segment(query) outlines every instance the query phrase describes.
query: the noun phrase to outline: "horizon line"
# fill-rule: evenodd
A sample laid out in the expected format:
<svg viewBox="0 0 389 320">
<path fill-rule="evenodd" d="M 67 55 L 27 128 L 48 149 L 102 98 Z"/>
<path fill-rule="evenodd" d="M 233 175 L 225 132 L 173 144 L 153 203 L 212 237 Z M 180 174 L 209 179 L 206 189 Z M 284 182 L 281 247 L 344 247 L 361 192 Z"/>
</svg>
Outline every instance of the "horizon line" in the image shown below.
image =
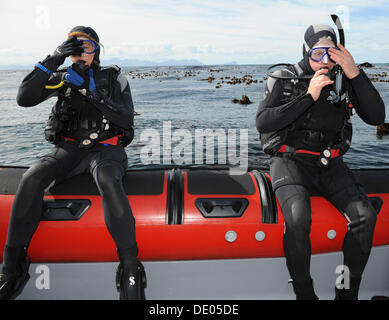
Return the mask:
<svg viewBox="0 0 389 320">
<path fill-rule="evenodd" d="M 223 66 L 258 66 L 265 65 L 263 66 L 272 65 L 276 64 L 274 63 L 235 63 L 231 64 L 229 63 L 225 64 L 221 63 L 222 64 L 187 64 L 157 65 L 119 65 L 119 67 L 185 67 L 183 66 L 191 67 L 202 67 Z M 30 66 L 30 64 L 3 64 L 5 65 L 0 64 L 0 70 L 6 70 L 11 69 L 17 67 L 21 70 L 23 70 L 23 68 L 29 68 L 35 64 L 33 62 Z M 365 61 L 360 63 L 356 63 L 357 66 L 361 64 L 368 63 L 372 64 L 373 66 L 379 64 L 389 64 L 389 62 L 375 62 Z M 100 64 L 103 65 L 105 64 Z"/>
</svg>

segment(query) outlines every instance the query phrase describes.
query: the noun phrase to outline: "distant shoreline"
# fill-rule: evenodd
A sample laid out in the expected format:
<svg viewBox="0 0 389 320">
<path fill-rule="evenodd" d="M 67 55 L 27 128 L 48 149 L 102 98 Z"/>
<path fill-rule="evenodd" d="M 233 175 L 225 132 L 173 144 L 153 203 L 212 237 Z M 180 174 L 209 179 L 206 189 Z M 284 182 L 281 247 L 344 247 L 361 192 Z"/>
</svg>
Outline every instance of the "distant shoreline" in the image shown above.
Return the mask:
<svg viewBox="0 0 389 320">
<path fill-rule="evenodd" d="M 274 64 L 263 64 L 259 63 L 253 64 L 240 64 L 236 63 L 230 64 L 209 64 L 211 65 L 203 64 L 174 64 L 168 65 L 164 64 L 158 65 L 159 64 L 147 65 L 123 65 L 119 63 L 114 63 L 102 61 L 101 65 L 105 66 L 115 64 L 122 68 L 147 68 L 170 67 L 202 67 L 206 68 L 209 67 L 232 66 L 269 66 Z M 32 65 L 0 65 L 0 71 L 17 71 L 30 70 L 34 67 L 33 63 Z M 389 64 L 389 62 L 370 62 L 374 66 L 385 65 Z M 364 62 L 359 63 L 355 63 L 358 65 Z"/>
</svg>

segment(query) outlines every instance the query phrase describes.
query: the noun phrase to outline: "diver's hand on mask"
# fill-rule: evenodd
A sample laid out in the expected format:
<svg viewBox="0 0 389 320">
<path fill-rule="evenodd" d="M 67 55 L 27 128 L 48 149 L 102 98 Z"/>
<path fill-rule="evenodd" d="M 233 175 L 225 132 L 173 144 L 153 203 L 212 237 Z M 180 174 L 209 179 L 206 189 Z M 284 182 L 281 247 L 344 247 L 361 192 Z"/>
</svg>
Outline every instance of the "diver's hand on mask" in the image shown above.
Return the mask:
<svg viewBox="0 0 389 320">
<path fill-rule="evenodd" d="M 81 47 L 82 43 L 79 39 L 78 41 L 76 37 L 72 37 L 64 42 L 59 46 L 56 49 L 53 54 L 48 56 L 42 63 L 44 65 L 53 72 L 61 65 L 64 63 L 66 57 L 71 55 L 80 56 L 85 50 Z"/>
<path fill-rule="evenodd" d="M 307 92 L 307 94 L 311 94 L 312 97 L 314 101 L 318 100 L 320 96 L 322 88 L 326 86 L 335 83 L 325 74 L 327 74 L 329 69 L 326 68 L 316 71 L 310 82 Z"/>
<path fill-rule="evenodd" d="M 332 48 L 328 50 L 329 53 L 332 60 L 333 60 L 338 64 L 340 65 L 344 72 L 344 73 L 348 79 L 352 79 L 359 75 L 360 72 L 358 68 L 355 63 L 354 59 L 350 52 L 343 46 L 339 43 L 338 43 L 337 47 L 338 45 L 339 50 L 334 49 Z"/>
<path fill-rule="evenodd" d="M 85 51 L 82 47 L 83 41 L 79 40 L 74 36 L 68 39 L 59 46 L 56 49 L 53 54 L 53 56 L 57 56 L 58 58 L 63 59 L 61 64 L 63 63 L 65 58 L 72 55 L 77 56 L 81 56 L 81 54 Z"/>
</svg>

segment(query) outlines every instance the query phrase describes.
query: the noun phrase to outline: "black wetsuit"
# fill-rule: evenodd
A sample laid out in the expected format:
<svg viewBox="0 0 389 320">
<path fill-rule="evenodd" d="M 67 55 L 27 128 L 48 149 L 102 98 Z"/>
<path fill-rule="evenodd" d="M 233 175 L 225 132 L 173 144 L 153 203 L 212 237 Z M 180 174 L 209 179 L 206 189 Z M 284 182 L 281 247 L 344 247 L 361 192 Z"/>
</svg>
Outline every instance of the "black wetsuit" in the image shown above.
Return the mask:
<svg viewBox="0 0 389 320">
<path fill-rule="evenodd" d="M 122 185 L 122 178 L 127 168 L 127 157 L 124 147 L 133 139 L 127 134 L 132 132 L 133 118 L 133 104 L 129 84 L 118 68 L 103 68 L 93 64 L 94 76 L 97 90 L 103 94 L 110 103 L 93 103 L 85 96 L 76 90 L 68 90 L 67 85 L 54 89 L 46 89 L 46 85 L 57 86 L 64 78 L 64 72 L 58 72 L 51 76 L 37 68 L 27 75 L 20 86 L 17 97 L 18 104 L 25 107 L 30 107 L 38 104 L 52 96 L 57 96 L 58 100 L 52 111 L 46 130 L 47 138 L 55 144 L 54 150 L 36 161 L 24 174 L 13 202 L 8 232 L 7 245 L 12 247 L 28 245 L 40 221 L 42 209 L 44 190 L 55 182 L 56 184 L 72 176 L 86 172 L 91 173 L 102 197 L 105 222 L 118 248 L 126 249 L 135 259 L 138 252 L 135 236 L 135 223 L 130 206 Z M 98 131 L 100 136 L 85 148 L 80 148 L 80 143 L 82 139 Z M 119 135 L 124 138 L 117 145 L 99 143 Z"/>
<path fill-rule="evenodd" d="M 278 130 L 284 133 L 281 144 L 293 147 L 291 152 L 275 152 L 270 156 L 270 172 L 274 190 L 281 206 L 286 226 L 284 237 L 284 248 L 288 270 L 295 283 L 310 283 L 310 261 L 311 249 L 310 236 L 311 216 L 310 195 L 313 190 L 318 191 L 330 201 L 345 217 L 350 226 L 343 243 L 344 263 L 350 270 L 351 277 L 357 288 L 370 253 L 377 214 L 368 200 L 365 192 L 343 160 L 341 156 L 332 159 L 327 166 L 318 166 L 318 155 L 299 154 L 293 151 L 300 149 L 320 152 L 326 149 L 346 119 L 345 108 L 327 101 L 330 87 L 323 88 L 320 97 L 316 103 L 310 94 L 305 94 L 310 80 L 302 80 L 291 85 L 295 87 L 300 86 L 300 90 L 295 90 L 296 96 L 290 88 L 286 89 L 283 80 L 276 80 L 269 77 L 264 96 L 260 104 L 256 117 L 256 126 L 261 135 Z M 350 98 L 358 115 L 368 124 L 376 125 L 384 122 L 385 114 L 385 106 L 379 94 L 362 69 L 360 74 L 349 82 L 352 87 Z M 300 67 L 305 67 L 301 61 Z M 287 81 L 290 87 L 292 81 Z"/>
</svg>

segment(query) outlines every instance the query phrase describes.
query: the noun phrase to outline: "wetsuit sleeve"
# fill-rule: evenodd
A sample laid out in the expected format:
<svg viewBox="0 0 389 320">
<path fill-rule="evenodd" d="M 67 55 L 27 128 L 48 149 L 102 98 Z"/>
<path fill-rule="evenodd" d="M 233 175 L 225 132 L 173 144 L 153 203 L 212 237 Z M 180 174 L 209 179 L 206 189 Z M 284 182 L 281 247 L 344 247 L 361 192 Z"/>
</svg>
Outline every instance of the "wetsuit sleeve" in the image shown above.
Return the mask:
<svg viewBox="0 0 389 320">
<path fill-rule="evenodd" d="M 265 133 L 279 130 L 287 126 L 293 122 L 315 102 L 310 94 L 304 94 L 289 101 L 285 98 L 280 80 L 269 77 L 266 86 L 264 96 L 259 106 L 256 116 L 256 125 L 258 132 Z"/>
<path fill-rule="evenodd" d="M 37 68 L 36 68 L 26 76 L 22 82 L 18 90 L 17 97 L 17 102 L 19 106 L 26 107 L 30 107 L 35 106 L 49 98 L 58 95 L 58 88 L 54 88 L 61 83 L 62 79 L 62 75 L 59 73 L 55 73 L 51 76 L 47 73 Z M 47 89 L 46 86 L 52 87 L 52 89 Z"/>
<path fill-rule="evenodd" d="M 376 125 L 384 123 L 385 117 L 385 106 L 383 101 L 379 93 L 363 70 L 360 70 L 360 74 L 356 77 L 351 80 L 352 89 L 351 100 L 354 106 L 357 113 L 365 123 L 372 125 Z"/>
<path fill-rule="evenodd" d="M 131 91 L 129 83 L 124 75 L 120 73 L 117 79 L 117 83 L 115 88 L 114 101 L 115 102 L 121 105 L 120 112 L 127 122 L 127 127 L 132 127 L 133 125 L 134 113 L 134 109 Z"/>
<path fill-rule="evenodd" d="M 106 118 L 116 125 L 124 129 L 130 129 L 133 125 L 133 104 L 131 92 L 129 84 L 127 80 L 124 75 L 120 74 L 119 75 L 113 88 L 113 94 L 110 96 L 113 98 L 107 97 L 102 97 L 103 102 L 94 102 L 95 107 L 99 109 L 103 114 Z"/>
</svg>

